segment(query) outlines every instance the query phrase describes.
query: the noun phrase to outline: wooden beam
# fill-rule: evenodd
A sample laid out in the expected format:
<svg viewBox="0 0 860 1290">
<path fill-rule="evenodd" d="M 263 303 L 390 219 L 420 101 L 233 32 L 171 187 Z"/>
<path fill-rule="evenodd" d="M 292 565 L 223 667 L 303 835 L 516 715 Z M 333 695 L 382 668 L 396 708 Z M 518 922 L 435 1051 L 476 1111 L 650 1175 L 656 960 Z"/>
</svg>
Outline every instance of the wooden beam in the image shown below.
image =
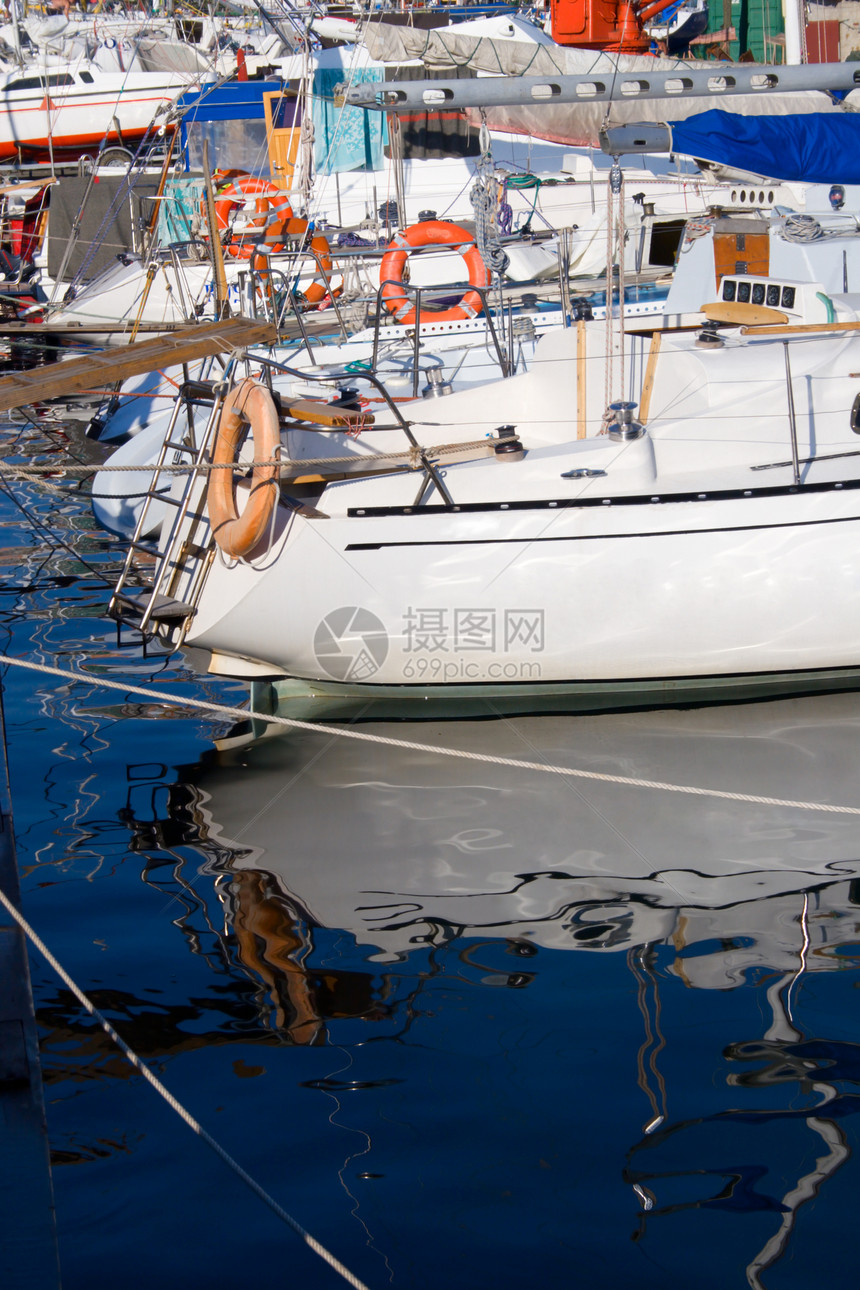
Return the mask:
<svg viewBox="0 0 860 1290">
<path fill-rule="evenodd" d="M 657 364 L 662 342 L 662 332 L 653 332 L 639 403 L 638 418 L 642 423 L 647 423 L 650 411 L 650 404 L 654 386 Z"/>
<path fill-rule="evenodd" d="M 329 427 L 354 426 L 370 426 L 374 424 L 374 416 L 363 410 L 335 408 L 321 401 L 288 398 L 281 395 L 280 404 L 281 414 L 298 422 L 306 422 Z"/>
<path fill-rule="evenodd" d="M 587 333 L 585 321 L 580 319 L 576 324 L 577 331 L 576 362 L 577 414 L 577 439 L 584 439 L 587 434 L 586 411 L 587 385 L 586 379 L 587 353 Z"/>
<path fill-rule="evenodd" d="M 215 290 L 216 313 L 219 318 L 230 317 L 230 310 L 222 246 L 216 212 L 214 190 L 209 160 L 209 139 L 203 138 L 203 159 L 204 208 L 208 233 L 207 237 L 213 269 L 213 282 Z"/>
<path fill-rule="evenodd" d="M 0 412 L 122 381 L 170 365 L 177 365 L 219 353 L 226 353 L 256 345 L 274 344 L 278 335 L 273 324 L 244 318 L 234 318 L 216 322 L 200 323 L 175 332 L 88 355 L 0 377 Z"/>
<path fill-rule="evenodd" d="M 848 321 L 822 324 L 806 324 L 778 326 L 744 326 L 740 328 L 741 334 L 753 336 L 765 335 L 773 335 L 777 336 L 805 334 L 825 334 L 860 330 L 860 321 Z"/>
<path fill-rule="evenodd" d="M 62 324 L 40 323 L 32 323 L 17 321 L 0 321 L 0 335 L 15 337 L 31 337 L 36 338 L 55 337 L 70 338 L 86 336 L 115 336 L 120 340 L 125 336 L 131 337 L 133 323 L 107 323 L 79 324 L 68 322 Z M 184 321 L 180 323 L 141 323 L 138 328 L 139 333 L 160 335 L 188 329 L 189 323 Z M 0 299 L 4 296 L 0 288 Z"/>
</svg>

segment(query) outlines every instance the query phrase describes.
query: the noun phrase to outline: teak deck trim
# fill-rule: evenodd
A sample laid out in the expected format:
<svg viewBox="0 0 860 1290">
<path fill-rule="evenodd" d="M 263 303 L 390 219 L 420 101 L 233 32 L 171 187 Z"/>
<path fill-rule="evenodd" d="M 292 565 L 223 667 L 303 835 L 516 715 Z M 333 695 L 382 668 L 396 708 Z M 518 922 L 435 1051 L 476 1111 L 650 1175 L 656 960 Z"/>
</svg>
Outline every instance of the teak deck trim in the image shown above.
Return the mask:
<svg viewBox="0 0 860 1290">
<path fill-rule="evenodd" d="M 273 324 L 244 318 L 234 318 L 218 322 L 208 322 L 187 327 L 179 331 L 104 351 L 0 377 L 0 412 L 76 393 L 152 371 L 162 366 L 180 364 L 221 352 L 227 352 L 254 345 L 273 344 L 278 337 Z"/>
</svg>

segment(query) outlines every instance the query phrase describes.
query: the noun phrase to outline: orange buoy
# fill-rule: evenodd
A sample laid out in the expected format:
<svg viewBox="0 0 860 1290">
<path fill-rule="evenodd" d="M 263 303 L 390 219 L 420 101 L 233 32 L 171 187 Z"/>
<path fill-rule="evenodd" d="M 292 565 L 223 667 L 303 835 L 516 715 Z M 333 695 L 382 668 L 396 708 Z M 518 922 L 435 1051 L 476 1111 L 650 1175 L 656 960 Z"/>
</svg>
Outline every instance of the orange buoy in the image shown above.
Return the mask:
<svg viewBox="0 0 860 1290">
<path fill-rule="evenodd" d="M 397 323 L 409 326 L 416 321 L 415 310 L 405 293 L 398 289 L 398 283 L 403 283 L 405 270 L 410 250 L 426 246 L 449 246 L 458 249 L 468 269 L 469 286 L 485 288 L 490 284 L 490 276 L 471 234 L 461 227 L 438 220 L 428 220 L 412 226 L 402 233 L 396 234 L 383 257 L 380 267 L 380 281 L 382 285 L 382 298 L 386 308 L 395 315 Z M 440 322 L 474 318 L 483 311 L 483 299 L 477 291 L 465 292 L 458 305 L 440 312 L 421 311 L 418 322 Z"/>
<path fill-rule="evenodd" d="M 216 173 L 215 212 L 219 232 L 223 232 L 229 228 L 234 211 L 244 206 L 248 198 L 255 197 L 255 214 L 246 230 L 254 235 L 274 222 L 286 220 L 292 217 L 292 209 L 286 193 L 271 182 L 260 177 L 235 171 Z M 250 260 L 255 255 L 255 244 L 241 232 L 231 237 L 225 248 L 230 257 Z M 200 209 L 205 212 L 205 202 Z"/>
<path fill-rule="evenodd" d="M 261 541 L 271 521 L 277 499 L 279 467 L 274 465 L 254 466 L 250 493 L 241 514 L 237 503 L 235 474 L 232 470 L 220 469 L 211 471 L 207 491 L 207 506 L 213 535 L 220 549 L 228 556 L 239 558 L 248 555 Z M 249 423 L 252 436 L 254 459 L 268 461 L 274 457 L 280 443 L 280 428 L 277 409 L 267 388 L 248 378 L 229 391 L 223 402 L 213 452 L 213 463 L 235 465 Z"/>
<path fill-rule="evenodd" d="M 283 250 L 289 238 L 294 237 L 301 238 L 301 250 L 310 249 L 315 253 L 318 267 L 312 281 L 302 292 L 310 303 L 319 303 L 329 293 L 333 294 L 328 277 L 333 268 L 330 245 L 322 234 L 313 234 L 312 227 L 307 220 L 292 217 L 270 225 L 262 240 L 270 253 Z M 258 253 L 253 260 L 253 268 L 259 272 L 264 285 L 268 284 L 268 272 L 269 266 L 267 256 Z"/>
</svg>

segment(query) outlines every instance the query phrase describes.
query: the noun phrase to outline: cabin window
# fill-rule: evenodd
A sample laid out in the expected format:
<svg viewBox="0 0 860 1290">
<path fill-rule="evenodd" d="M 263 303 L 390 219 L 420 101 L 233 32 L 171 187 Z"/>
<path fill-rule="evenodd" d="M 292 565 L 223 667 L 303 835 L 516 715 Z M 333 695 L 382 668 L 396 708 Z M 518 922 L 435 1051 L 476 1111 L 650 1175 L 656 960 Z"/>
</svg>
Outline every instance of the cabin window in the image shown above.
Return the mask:
<svg viewBox="0 0 860 1290">
<path fill-rule="evenodd" d="M 93 78 L 92 74 L 86 71 L 82 71 L 79 75 L 82 82 L 89 84 L 93 83 Z"/>
<path fill-rule="evenodd" d="M 686 220 L 667 220 L 654 223 L 652 227 L 648 259 L 648 265 L 653 266 L 674 267 L 681 242 L 684 235 L 686 224 Z"/>
<path fill-rule="evenodd" d="M 41 90 L 74 84 L 74 77 L 68 74 L 62 74 L 45 77 L 38 76 L 21 78 L 12 82 L 6 87 L 6 91 L 36 89 Z"/>
</svg>

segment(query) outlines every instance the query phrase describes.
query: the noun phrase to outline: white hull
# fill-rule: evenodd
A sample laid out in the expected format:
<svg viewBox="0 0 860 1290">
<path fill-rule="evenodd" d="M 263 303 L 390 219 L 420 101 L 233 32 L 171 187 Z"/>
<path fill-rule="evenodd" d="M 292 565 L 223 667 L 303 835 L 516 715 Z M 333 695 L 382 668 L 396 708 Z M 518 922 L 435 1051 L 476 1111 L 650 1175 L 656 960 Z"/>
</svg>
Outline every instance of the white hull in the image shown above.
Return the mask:
<svg viewBox="0 0 860 1290">
<path fill-rule="evenodd" d="M 314 521 L 295 515 L 261 569 L 212 566 L 206 601 L 189 634 L 189 643 L 267 664 L 273 670 L 305 679 L 415 686 L 603 683 L 715 678 L 860 666 L 860 585 L 854 553 L 860 543 L 860 489 L 803 494 L 651 503 L 646 496 L 622 506 L 565 509 L 479 510 L 472 513 Z M 382 625 L 376 641 L 371 617 L 344 615 L 339 656 L 320 644 L 321 624 L 347 606 L 363 611 Z"/>
<path fill-rule="evenodd" d="M 105 137 L 117 138 L 117 125 L 124 140 L 137 140 L 152 126 L 159 110 L 190 87 L 189 77 L 168 73 L 108 73 L 98 70 L 95 75 L 85 70 L 52 66 L 45 70 L 6 76 L 0 86 L 0 158 L 98 147 Z"/>
</svg>

